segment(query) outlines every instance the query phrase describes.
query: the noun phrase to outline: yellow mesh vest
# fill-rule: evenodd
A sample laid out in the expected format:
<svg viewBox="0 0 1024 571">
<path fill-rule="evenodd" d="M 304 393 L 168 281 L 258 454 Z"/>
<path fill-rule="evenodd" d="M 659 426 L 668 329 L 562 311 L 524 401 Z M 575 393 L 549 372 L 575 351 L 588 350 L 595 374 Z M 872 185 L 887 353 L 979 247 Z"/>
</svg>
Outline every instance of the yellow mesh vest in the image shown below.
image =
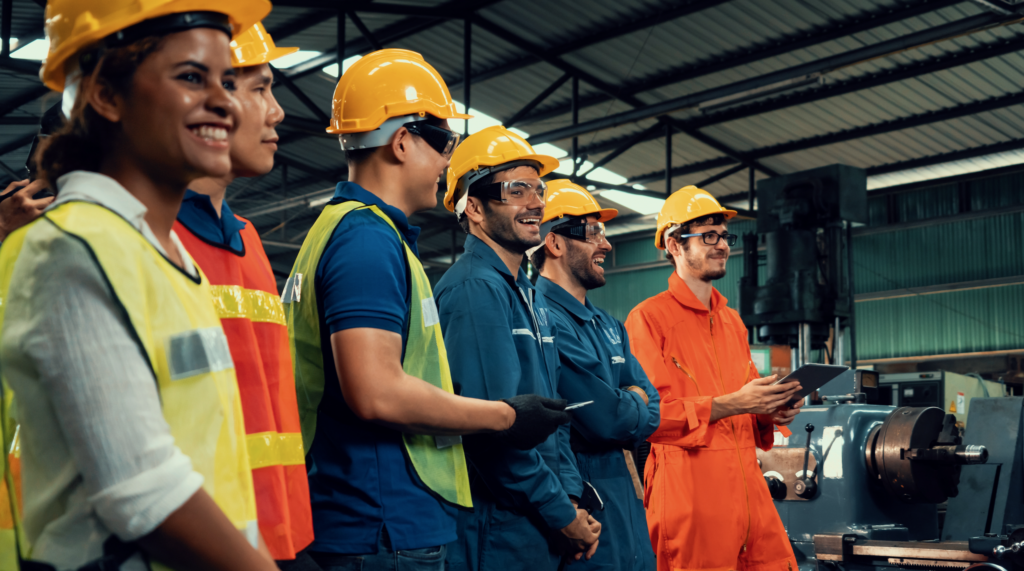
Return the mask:
<svg viewBox="0 0 1024 571">
<path fill-rule="evenodd" d="M 26 239 L 32 240 L 31 228 L 37 224 L 51 224 L 83 242 L 97 261 L 132 328 L 157 380 L 163 412 L 177 447 L 190 458 L 194 469 L 204 477 L 203 487 L 235 526 L 256 546 L 258 534 L 254 493 L 239 395 L 229 349 L 214 306 L 208 282 L 202 273 L 196 281 L 163 257 L 133 226 L 105 207 L 83 202 L 71 202 L 60 206 L 11 236 L 0 251 L 0 298 L 6 299 L 9 292 L 27 280 L 15 279 L 17 255 Z M 22 541 L 23 553 L 28 546 Z"/>
<path fill-rule="evenodd" d="M 314 278 L 323 252 L 336 227 L 348 213 L 356 209 L 368 209 L 385 221 L 396 233 L 403 244 L 410 275 L 410 313 L 403 368 L 406 373 L 451 393 L 453 389 L 445 347 L 430 284 L 419 260 L 404 241 L 392 222 L 379 208 L 353 201 L 327 205 L 306 237 L 282 294 L 288 326 L 295 373 L 297 395 L 305 450 L 310 450 L 315 435 L 317 411 L 323 394 L 325 380 L 320 338 L 320 318 L 317 305 Z M 464 451 L 461 443 L 439 449 L 434 436 L 403 434 L 405 450 L 419 478 L 432 492 L 449 503 L 469 508 L 472 504 Z"/>
</svg>

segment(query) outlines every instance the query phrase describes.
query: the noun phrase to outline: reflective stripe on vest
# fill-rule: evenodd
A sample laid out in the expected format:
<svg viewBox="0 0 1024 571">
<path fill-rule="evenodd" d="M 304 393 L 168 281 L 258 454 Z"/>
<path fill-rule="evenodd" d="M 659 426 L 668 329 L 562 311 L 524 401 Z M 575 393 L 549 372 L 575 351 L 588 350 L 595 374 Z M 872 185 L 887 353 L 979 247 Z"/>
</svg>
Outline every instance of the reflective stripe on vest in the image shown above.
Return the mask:
<svg viewBox="0 0 1024 571">
<path fill-rule="evenodd" d="M 290 349 L 283 305 L 277 293 L 277 282 L 263 248 L 258 234 L 250 222 L 240 231 L 243 247 L 238 251 L 203 240 L 178 220 L 174 227 L 177 235 L 210 282 L 214 305 L 223 327 L 234 363 L 247 433 L 246 439 L 253 476 L 259 527 L 271 555 L 276 560 L 289 560 L 313 541 L 313 524 Z"/>
<path fill-rule="evenodd" d="M 69 201 L 22 229 L 17 245 L 6 243 L 0 251 L 0 294 L 5 299 L 9 290 L 27 286 L 31 279 L 10 280 L 17 257 L 36 224 L 48 224 L 81 241 L 89 249 L 110 286 L 115 299 L 121 307 L 156 378 L 164 416 L 177 447 L 190 458 L 194 470 L 204 477 L 203 487 L 237 529 L 243 532 L 254 547 L 258 541 L 255 501 L 237 385 L 226 340 L 212 303 L 208 282 L 201 273 L 196 281 L 163 257 L 134 227 L 111 211 L 96 204 Z M 45 252 L 49 244 L 41 239 L 32 246 Z"/>
<path fill-rule="evenodd" d="M 307 235 L 286 285 L 283 297 L 291 343 L 304 446 L 309 450 L 315 435 L 317 410 L 323 394 L 325 380 L 320 340 L 320 318 L 317 306 L 314 276 L 325 248 L 336 227 L 348 213 L 356 209 L 367 209 L 379 217 L 393 229 L 403 245 L 411 279 L 409 326 L 403 362 L 404 371 L 450 393 L 454 393 L 446 352 L 429 281 L 419 260 L 405 242 L 391 220 L 379 208 L 353 201 L 337 204 L 328 204 Z M 428 488 L 447 502 L 465 507 L 472 507 L 468 475 L 462 443 L 439 448 L 434 436 L 403 434 L 404 446 L 417 475 Z"/>
</svg>

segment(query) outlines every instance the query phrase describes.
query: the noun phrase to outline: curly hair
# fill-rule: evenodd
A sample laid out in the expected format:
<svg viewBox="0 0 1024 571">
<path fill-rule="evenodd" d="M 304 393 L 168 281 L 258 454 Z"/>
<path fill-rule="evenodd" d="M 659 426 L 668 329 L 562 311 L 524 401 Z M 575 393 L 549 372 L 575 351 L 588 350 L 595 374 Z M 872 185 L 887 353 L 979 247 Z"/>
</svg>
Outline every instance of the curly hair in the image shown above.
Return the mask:
<svg viewBox="0 0 1024 571">
<path fill-rule="evenodd" d="M 117 132 L 117 125 L 101 116 L 87 102 L 84 95 L 91 84 L 102 83 L 118 94 L 129 94 L 134 74 L 145 59 L 160 48 L 164 36 L 149 36 L 125 46 L 109 49 L 96 47 L 82 54 L 79 61 L 82 72 L 82 79 L 71 114 L 64 126 L 41 142 L 35 156 L 38 166 L 40 177 L 47 180 L 51 188 L 55 188 L 57 179 L 69 172 L 76 170 L 99 171 L 103 160 L 109 150 L 110 142 Z"/>
</svg>

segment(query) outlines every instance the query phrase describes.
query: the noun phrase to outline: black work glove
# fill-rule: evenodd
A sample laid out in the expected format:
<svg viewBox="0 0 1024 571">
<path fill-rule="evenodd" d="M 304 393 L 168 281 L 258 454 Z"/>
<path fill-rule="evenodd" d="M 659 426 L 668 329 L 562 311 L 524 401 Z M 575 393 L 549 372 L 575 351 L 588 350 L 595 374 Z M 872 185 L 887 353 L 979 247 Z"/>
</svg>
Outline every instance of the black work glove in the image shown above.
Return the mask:
<svg viewBox="0 0 1024 571">
<path fill-rule="evenodd" d="M 516 412 L 515 420 L 510 428 L 496 433 L 497 438 L 507 445 L 522 450 L 532 449 L 542 443 L 562 425 L 571 422 L 571 413 L 564 410 L 567 404 L 566 400 L 551 399 L 532 394 L 516 396 L 502 401 L 510 405 Z"/>
</svg>

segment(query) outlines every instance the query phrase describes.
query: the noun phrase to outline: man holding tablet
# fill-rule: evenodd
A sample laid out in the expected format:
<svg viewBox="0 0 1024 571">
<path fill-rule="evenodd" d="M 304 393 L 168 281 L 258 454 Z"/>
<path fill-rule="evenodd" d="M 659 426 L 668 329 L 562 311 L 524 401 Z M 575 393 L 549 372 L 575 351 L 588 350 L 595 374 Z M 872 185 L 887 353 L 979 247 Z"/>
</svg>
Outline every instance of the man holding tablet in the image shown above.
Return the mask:
<svg viewBox="0 0 1024 571">
<path fill-rule="evenodd" d="M 727 300 L 710 283 L 725 276 L 726 261 L 737 236 L 727 233 L 727 221 L 737 213 L 724 208 L 708 192 L 688 185 L 670 196 L 659 213 L 655 243 L 675 266 L 667 291 L 645 300 L 631 312 L 625 324 L 632 350 L 661 396 L 661 425 L 650 438 L 652 449 L 645 467 L 647 521 L 659 571 L 728 569 L 767 571 L 794 571 L 798 564 L 758 466 L 755 447 L 765 450 L 772 448 L 774 425 L 790 425 L 803 402 L 786 406 L 801 387 L 796 381 L 773 385 L 776 377 L 759 378 L 751 360 L 746 329 L 737 312 L 726 306 Z"/>
</svg>

